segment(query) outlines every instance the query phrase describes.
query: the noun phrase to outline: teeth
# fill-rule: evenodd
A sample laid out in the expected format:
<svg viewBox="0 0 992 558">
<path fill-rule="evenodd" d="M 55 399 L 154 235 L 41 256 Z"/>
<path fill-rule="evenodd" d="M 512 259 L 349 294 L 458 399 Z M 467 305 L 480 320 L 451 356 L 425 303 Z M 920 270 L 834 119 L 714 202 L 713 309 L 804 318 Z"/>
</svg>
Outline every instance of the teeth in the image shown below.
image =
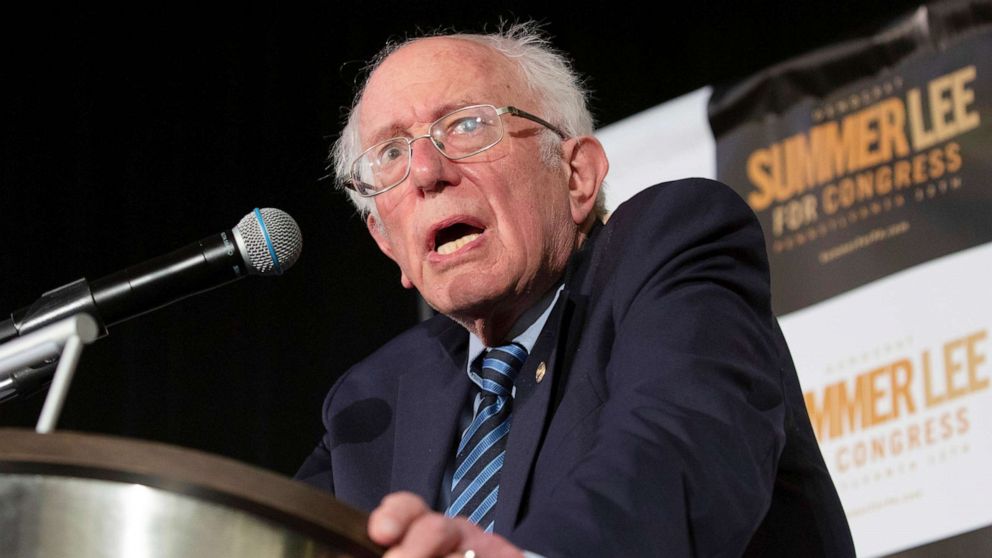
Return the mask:
<svg viewBox="0 0 992 558">
<path fill-rule="evenodd" d="M 450 241 L 436 248 L 436 253 L 443 255 L 447 255 L 453 253 L 468 243 L 479 237 L 481 233 L 473 233 L 452 241 Z"/>
</svg>

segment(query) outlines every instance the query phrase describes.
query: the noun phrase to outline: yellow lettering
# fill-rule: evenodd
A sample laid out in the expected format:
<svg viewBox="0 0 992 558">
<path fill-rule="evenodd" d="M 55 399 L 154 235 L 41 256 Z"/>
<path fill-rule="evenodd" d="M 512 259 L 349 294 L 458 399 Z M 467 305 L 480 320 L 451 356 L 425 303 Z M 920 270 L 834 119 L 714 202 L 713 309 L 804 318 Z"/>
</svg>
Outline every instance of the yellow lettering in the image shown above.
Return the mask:
<svg viewBox="0 0 992 558">
<path fill-rule="evenodd" d="M 875 176 L 876 191 L 880 195 L 886 195 L 891 191 L 893 183 L 892 180 L 892 166 L 881 166 L 876 169 Z"/>
<path fill-rule="evenodd" d="M 931 363 L 929 350 L 925 350 L 922 354 L 921 360 L 922 360 L 923 375 L 925 380 L 924 384 L 925 392 L 925 401 L 928 408 L 935 406 L 942 403 L 948 399 L 947 394 L 939 395 L 935 395 L 931 372 Z"/>
<path fill-rule="evenodd" d="M 918 87 L 907 92 L 907 109 L 913 146 L 920 152 L 938 143 L 975 128 L 980 124 L 980 116 L 978 112 L 970 109 L 974 101 L 974 90 L 967 86 L 976 78 L 976 68 L 972 65 L 933 79 L 927 84 L 927 97 L 928 111 L 924 110 L 924 100 Z M 929 118 L 929 129 L 926 122 L 925 112 Z"/>
<path fill-rule="evenodd" d="M 945 172 L 945 167 L 942 150 L 940 148 L 931 150 L 928 154 L 929 167 L 930 171 L 929 173 L 932 179 L 940 178 Z"/>
<path fill-rule="evenodd" d="M 930 112 L 931 124 L 934 131 L 935 138 L 939 141 L 952 135 L 956 132 L 953 120 L 946 118 L 952 114 L 953 105 L 949 95 L 945 96 L 945 93 L 951 94 L 953 83 L 952 73 L 930 81 L 928 85 L 928 94 L 930 105 Z"/>
<path fill-rule="evenodd" d="M 911 414 L 915 412 L 915 405 L 910 390 L 913 376 L 912 365 L 908 359 L 903 359 L 892 364 L 890 368 L 892 377 L 892 406 L 895 418 L 901 415 L 900 408 L 905 408 L 906 413 Z"/>
<path fill-rule="evenodd" d="M 953 79 L 952 92 L 954 118 L 958 128 L 957 133 L 962 133 L 978 127 L 980 123 L 980 117 L 977 111 L 969 112 L 968 107 L 974 100 L 974 91 L 966 87 L 965 83 L 973 81 L 976 77 L 976 69 L 973 64 L 951 74 Z"/>
<path fill-rule="evenodd" d="M 764 211 L 771 203 L 773 199 L 773 194 L 777 189 L 776 184 L 780 179 L 777 167 L 774 163 L 774 158 L 771 149 L 758 149 L 751 154 L 747 163 L 747 172 L 749 180 L 757 187 L 757 191 L 749 192 L 747 200 L 751 208 L 756 212 Z"/>
<path fill-rule="evenodd" d="M 986 355 L 980 352 L 976 346 L 980 341 L 984 341 L 986 337 L 986 332 L 984 330 L 965 338 L 966 350 L 966 360 L 968 371 L 970 392 L 988 388 L 990 381 L 988 377 L 982 378 L 978 378 L 978 371 L 980 366 L 986 362 Z"/>
<path fill-rule="evenodd" d="M 896 157 L 906 157 L 910 152 L 909 142 L 905 132 L 905 104 L 898 98 L 893 97 L 882 101 L 878 104 L 879 116 L 879 136 L 881 157 L 880 162 L 888 161 Z"/>
<path fill-rule="evenodd" d="M 951 142 L 945 146 L 945 155 L 947 159 L 947 171 L 951 173 L 957 172 L 962 167 L 962 159 L 960 155 L 960 145 L 956 142 Z"/>
<path fill-rule="evenodd" d="M 926 164 L 926 155 L 922 154 L 917 154 L 912 159 L 912 176 L 914 183 L 919 184 L 927 181 L 928 179 Z"/>
<path fill-rule="evenodd" d="M 910 163 L 907 161 L 901 160 L 894 163 L 895 178 L 894 183 L 897 190 L 911 186 L 912 182 L 910 177 L 911 167 Z"/>
<path fill-rule="evenodd" d="M 862 375 L 856 378 L 853 395 L 848 392 L 846 382 L 842 381 L 829 385 L 824 389 L 822 405 L 817 405 L 815 392 L 805 392 L 804 397 L 812 425 L 819 440 L 838 438 L 846 433 L 855 431 L 857 426 L 864 423 L 867 403 L 866 397 L 865 380 L 866 376 Z"/>
<path fill-rule="evenodd" d="M 783 144 L 784 150 L 786 177 L 786 187 L 781 190 L 782 197 L 779 199 L 784 200 L 804 191 L 815 184 L 815 168 L 813 163 L 814 159 L 811 155 L 805 134 L 800 133 L 786 139 Z"/>
<path fill-rule="evenodd" d="M 936 137 L 936 134 L 927 130 L 924 120 L 921 94 L 919 88 L 913 88 L 907 92 L 907 108 L 910 125 L 910 133 L 915 149 L 922 150 L 932 146 L 939 141 Z"/>
<path fill-rule="evenodd" d="M 945 344 L 943 352 L 944 355 L 945 381 L 947 389 L 947 399 L 953 399 L 969 393 L 968 384 L 962 385 L 955 379 L 962 372 L 966 372 L 962 362 L 954 357 L 955 351 L 964 345 L 964 339 L 956 339 Z"/>
</svg>

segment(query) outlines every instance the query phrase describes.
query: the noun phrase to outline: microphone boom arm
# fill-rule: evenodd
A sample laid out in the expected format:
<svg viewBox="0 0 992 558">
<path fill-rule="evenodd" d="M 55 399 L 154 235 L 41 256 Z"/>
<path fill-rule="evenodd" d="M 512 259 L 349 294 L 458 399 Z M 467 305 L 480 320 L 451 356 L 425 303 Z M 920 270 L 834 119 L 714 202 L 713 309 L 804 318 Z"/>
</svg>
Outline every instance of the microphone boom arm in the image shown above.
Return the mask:
<svg viewBox="0 0 992 558">
<path fill-rule="evenodd" d="M 0 377 L 7 377 L 25 366 L 53 358 L 59 357 L 55 375 L 36 427 L 38 433 L 47 433 L 53 429 L 60 413 L 82 351 L 82 346 L 97 339 L 99 331 L 97 323 L 89 314 L 83 312 L 64 319 L 4 344 L 0 346 Z"/>
</svg>

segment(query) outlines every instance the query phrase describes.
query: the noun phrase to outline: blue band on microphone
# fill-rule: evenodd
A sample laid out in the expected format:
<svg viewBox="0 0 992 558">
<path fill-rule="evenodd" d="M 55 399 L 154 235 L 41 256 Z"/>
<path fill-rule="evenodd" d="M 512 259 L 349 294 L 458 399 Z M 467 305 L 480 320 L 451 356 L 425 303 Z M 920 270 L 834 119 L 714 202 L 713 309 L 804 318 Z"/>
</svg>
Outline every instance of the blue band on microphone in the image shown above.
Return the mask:
<svg viewBox="0 0 992 558">
<path fill-rule="evenodd" d="M 282 272 L 278 257 L 275 250 L 263 218 L 259 209 L 255 207 L 254 212 L 255 216 L 258 222 L 264 239 L 272 260 L 275 270 L 278 275 L 282 275 Z"/>
</svg>

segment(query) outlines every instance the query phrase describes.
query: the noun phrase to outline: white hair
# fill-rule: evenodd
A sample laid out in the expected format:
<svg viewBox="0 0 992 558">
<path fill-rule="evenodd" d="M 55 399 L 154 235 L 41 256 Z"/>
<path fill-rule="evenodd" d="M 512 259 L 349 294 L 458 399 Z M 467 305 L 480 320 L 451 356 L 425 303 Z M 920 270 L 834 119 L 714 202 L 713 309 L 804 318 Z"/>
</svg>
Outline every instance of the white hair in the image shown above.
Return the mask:
<svg viewBox="0 0 992 558">
<path fill-rule="evenodd" d="M 580 77 L 566 57 L 552 46 L 549 39 L 534 21 L 505 25 L 492 34 L 463 34 L 435 33 L 388 44 L 375 56 L 366 68 L 369 77 L 388 56 L 402 47 L 424 38 L 441 37 L 470 41 L 490 48 L 515 62 L 528 89 L 536 98 L 541 111 L 540 116 L 559 128 L 569 137 L 592 135 L 594 131 L 594 120 L 587 106 L 588 94 Z M 331 150 L 331 158 L 338 185 L 342 188 L 350 178 L 351 163 L 363 152 L 357 115 L 368 81 L 367 76 L 347 116 L 347 123 Z M 561 161 L 560 136 L 546 129 L 541 139 L 542 160 L 553 168 Z M 373 198 L 364 198 L 351 189 L 345 189 L 361 215 L 375 214 L 375 204 Z M 596 204 L 596 215 L 604 214 L 604 193 L 601 188 Z"/>
</svg>

